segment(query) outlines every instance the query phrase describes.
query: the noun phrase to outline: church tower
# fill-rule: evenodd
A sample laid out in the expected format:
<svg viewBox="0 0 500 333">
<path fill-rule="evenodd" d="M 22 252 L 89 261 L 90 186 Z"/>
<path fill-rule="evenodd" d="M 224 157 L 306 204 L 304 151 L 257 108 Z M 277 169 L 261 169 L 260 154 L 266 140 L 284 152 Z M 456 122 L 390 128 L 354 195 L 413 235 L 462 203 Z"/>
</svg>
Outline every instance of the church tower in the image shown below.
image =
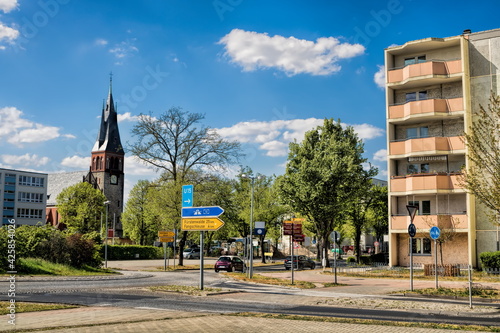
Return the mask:
<svg viewBox="0 0 500 333">
<path fill-rule="evenodd" d="M 110 82 L 109 91 L 106 103 L 103 106 L 100 127 L 97 138 L 91 153 L 91 158 L 90 173 L 93 177 L 96 185 L 103 193 L 109 202 L 108 213 L 108 229 L 116 229 L 115 237 L 122 236 L 122 231 L 121 216 L 123 209 L 124 187 L 124 159 L 125 153 L 121 143 L 118 125 L 116 109 L 113 99 L 112 92 L 112 79 L 110 76 Z"/>
</svg>

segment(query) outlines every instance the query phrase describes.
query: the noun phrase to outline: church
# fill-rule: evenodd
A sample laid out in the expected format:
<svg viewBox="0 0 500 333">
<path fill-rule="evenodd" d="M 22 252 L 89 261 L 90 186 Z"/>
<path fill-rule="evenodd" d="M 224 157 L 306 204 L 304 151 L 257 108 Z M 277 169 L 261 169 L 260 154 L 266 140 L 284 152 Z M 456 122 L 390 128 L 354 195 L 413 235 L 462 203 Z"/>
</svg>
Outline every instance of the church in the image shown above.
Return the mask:
<svg viewBox="0 0 500 333">
<path fill-rule="evenodd" d="M 95 143 L 90 153 L 89 170 L 63 173 L 48 174 L 46 222 L 61 229 L 65 228 L 57 212 L 56 199 L 59 193 L 65 188 L 80 182 L 88 182 L 95 188 L 101 190 L 107 199 L 108 219 L 108 229 L 114 229 L 114 237 L 122 237 L 123 231 L 121 220 L 121 215 L 123 211 L 124 185 L 124 161 L 125 153 L 121 142 L 118 125 L 117 114 L 117 107 L 113 101 L 112 88 L 112 82 L 110 78 L 110 84 L 107 99 L 102 108 L 100 125 Z"/>
</svg>

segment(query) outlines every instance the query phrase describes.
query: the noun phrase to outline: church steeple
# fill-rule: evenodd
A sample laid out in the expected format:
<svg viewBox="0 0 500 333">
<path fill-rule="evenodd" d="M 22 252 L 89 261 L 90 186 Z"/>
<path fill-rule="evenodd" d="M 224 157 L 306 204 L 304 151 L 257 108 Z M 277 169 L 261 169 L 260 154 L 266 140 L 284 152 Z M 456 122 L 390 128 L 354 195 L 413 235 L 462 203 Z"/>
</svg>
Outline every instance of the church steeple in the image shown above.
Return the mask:
<svg viewBox="0 0 500 333">
<path fill-rule="evenodd" d="M 98 137 L 92 150 L 92 152 L 103 151 L 120 154 L 125 154 L 121 143 L 118 126 L 117 115 L 112 93 L 112 74 L 110 74 L 110 78 L 109 91 L 106 103 L 103 107 L 102 111 L 100 128 L 98 133 Z"/>
</svg>

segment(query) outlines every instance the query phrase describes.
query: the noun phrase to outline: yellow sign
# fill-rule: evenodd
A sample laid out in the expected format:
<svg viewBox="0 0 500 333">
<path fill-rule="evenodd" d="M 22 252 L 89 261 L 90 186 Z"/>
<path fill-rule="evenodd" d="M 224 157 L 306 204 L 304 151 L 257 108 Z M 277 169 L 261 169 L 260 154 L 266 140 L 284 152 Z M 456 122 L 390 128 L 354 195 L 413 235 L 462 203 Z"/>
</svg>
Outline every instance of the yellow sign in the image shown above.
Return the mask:
<svg viewBox="0 0 500 333">
<path fill-rule="evenodd" d="M 173 242 L 174 240 L 174 238 L 172 237 L 159 237 L 160 242 Z"/>
<path fill-rule="evenodd" d="M 184 231 L 215 231 L 219 229 L 224 225 L 224 221 L 223 221 L 216 217 L 211 218 L 182 218 L 181 225 L 181 229 Z"/>
<path fill-rule="evenodd" d="M 299 224 L 305 221 L 305 219 L 303 218 L 292 218 L 293 222 L 294 223 Z"/>
<path fill-rule="evenodd" d="M 176 234 L 172 231 L 158 231 L 158 237 L 168 237 L 173 238 L 175 235 Z"/>
</svg>

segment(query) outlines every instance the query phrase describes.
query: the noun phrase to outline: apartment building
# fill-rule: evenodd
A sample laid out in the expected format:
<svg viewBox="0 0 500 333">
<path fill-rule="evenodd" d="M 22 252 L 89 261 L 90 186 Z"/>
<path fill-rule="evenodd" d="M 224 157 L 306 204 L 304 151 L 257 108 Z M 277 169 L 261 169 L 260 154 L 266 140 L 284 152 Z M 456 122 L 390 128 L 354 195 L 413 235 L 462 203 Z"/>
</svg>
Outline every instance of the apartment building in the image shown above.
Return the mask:
<svg viewBox="0 0 500 333">
<path fill-rule="evenodd" d="M 496 251 L 499 243 L 498 227 L 487 220 L 484 207 L 465 191 L 459 181 L 462 167 L 468 164 L 466 148 L 462 140 L 463 132 L 467 131 L 472 121 L 472 111 L 482 105 L 486 107 L 491 92 L 500 93 L 496 81 L 500 60 L 500 29 L 473 33 L 467 30 L 461 35 L 444 38 L 428 38 L 409 42 L 385 49 L 386 87 L 386 104 L 389 187 L 389 260 L 390 266 L 409 266 L 410 250 L 415 264 L 433 264 L 435 252 L 429 233 L 431 226 L 437 226 L 450 238 L 442 247 L 443 262 L 450 264 L 471 264 L 477 267 L 479 253 L 486 251 Z M 418 206 L 418 212 L 413 221 L 417 229 L 412 245 L 408 234 L 409 216 L 406 205 Z"/>
<path fill-rule="evenodd" d="M 46 217 L 45 212 L 47 193 L 47 174 L 0 168 L 0 201 L 3 205 L 2 214 L 2 225 L 9 224 L 9 219 L 15 219 L 17 225 L 35 225 L 38 223 L 44 224 Z"/>
</svg>

